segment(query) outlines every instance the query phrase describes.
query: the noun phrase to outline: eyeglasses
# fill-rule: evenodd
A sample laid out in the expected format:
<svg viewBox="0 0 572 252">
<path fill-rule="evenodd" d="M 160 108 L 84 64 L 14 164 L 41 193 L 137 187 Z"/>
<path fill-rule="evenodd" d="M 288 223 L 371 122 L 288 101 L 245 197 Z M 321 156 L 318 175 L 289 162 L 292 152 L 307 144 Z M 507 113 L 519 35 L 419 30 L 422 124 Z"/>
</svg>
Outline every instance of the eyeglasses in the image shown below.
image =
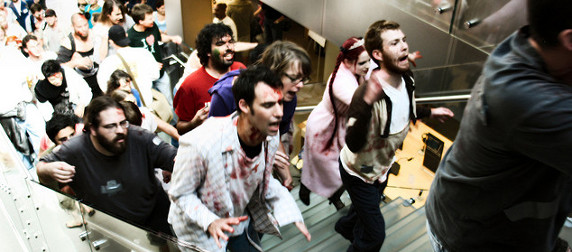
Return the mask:
<svg viewBox="0 0 572 252">
<path fill-rule="evenodd" d="M 79 8 L 84 9 L 85 9 L 85 8 L 87 5 L 87 3 L 79 3 L 77 4 Z"/>
<path fill-rule="evenodd" d="M 116 130 L 118 126 L 124 129 L 127 129 L 129 126 L 129 122 L 126 120 L 125 120 L 118 123 L 114 123 L 108 124 L 102 126 L 103 128 L 110 131 L 114 131 Z"/>
<path fill-rule="evenodd" d="M 309 78 L 307 77 L 302 76 L 300 77 L 293 77 L 286 73 L 284 73 L 284 77 L 285 75 L 288 79 L 289 78 L 292 83 L 296 83 L 296 84 L 300 82 L 304 82 L 302 83 L 305 84 L 309 81 Z"/>
</svg>

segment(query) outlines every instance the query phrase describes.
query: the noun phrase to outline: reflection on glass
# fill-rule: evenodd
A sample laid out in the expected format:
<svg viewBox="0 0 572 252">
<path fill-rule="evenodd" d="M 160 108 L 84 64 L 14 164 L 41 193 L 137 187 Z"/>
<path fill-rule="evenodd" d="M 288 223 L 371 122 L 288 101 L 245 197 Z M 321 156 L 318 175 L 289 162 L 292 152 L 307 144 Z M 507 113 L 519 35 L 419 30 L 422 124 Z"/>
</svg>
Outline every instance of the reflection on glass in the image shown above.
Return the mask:
<svg viewBox="0 0 572 252">
<path fill-rule="evenodd" d="M 527 23 L 526 18 L 526 0 L 509 0 L 489 1 L 467 0 L 459 0 L 460 6 L 457 10 L 453 34 L 467 41 L 477 47 L 489 52 L 499 43 L 519 28 Z"/>
<path fill-rule="evenodd" d="M 32 200 L 36 209 L 32 208 L 40 223 L 41 229 L 48 247 L 53 251 L 71 250 L 76 251 L 90 251 L 88 238 L 82 239 L 82 234 L 86 231 L 84 223 L 88 223 L 81 214 L 79 206 L 83 204 L 71 198 L 31 181 L 27 180 L 26 183 L 28 185 Z"/>
</svg>

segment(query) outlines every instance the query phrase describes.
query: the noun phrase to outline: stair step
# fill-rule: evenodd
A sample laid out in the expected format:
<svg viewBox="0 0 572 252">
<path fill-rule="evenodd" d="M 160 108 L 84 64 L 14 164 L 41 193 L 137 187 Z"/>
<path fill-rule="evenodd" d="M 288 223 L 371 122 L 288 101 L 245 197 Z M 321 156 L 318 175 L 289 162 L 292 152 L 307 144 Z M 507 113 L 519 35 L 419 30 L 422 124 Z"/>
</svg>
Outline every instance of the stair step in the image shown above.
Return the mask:
<svg viewBox="0 0 572 252">
<path fill-rule="evenodd" d="M 335 232 L 334 227 L 337 220 L 346 214 L 349 209 L 350 201 L 346 192 L 341 198 L 346 205 L 344 209 L 337 211 L 333 206 L 328 204 L 328 200 L 312 193 L 310 206 L 306 206 L 299 202 L 302 213 L 307 227 L 312 235 L 312 242 L 307 242 L 305 238 L 293 224 L 281 228 L 281 232 L 284 239 L 269 235 L 265 235 L 262 240 L 262 247 L 267 251 L 345 251 L 350 243 L 340 235 Z M 400 197 L 388 203 L 381 203 L 380 206 L 386 222 L 386 228 L 396 224 L 398 221 L 416 210 L 411 206 L 404 205 L 405 200 Z M 291 192 L 297 198 L 297 188 Z"/>
<path fill-rule="evenodd" d="M 351 243 L 336 232 L 335 233 L 335 234 L 330 236 L 326 239 L 325 239 L 318 243 L 308 248 L 309 249 L 304 251 L 308 252 L 320 252 L 324 251 L 333 252 L 341 252 L 346 251 L 349 246 Z"/>
<path fill-rule="evenodd" d="M 425 223 L 426 219 L 425 214 L 425 208 L 423 207 L 413 212 L 390 227 L 386 228 L 386 238 L 381 251 L 398 251 L 403 248 L 407 247 L 410 243 L 414 241 L 420 237 L 426 235 L 426 230 Z"/>
<path fill-rule="evenodd" d="M 297 232 L 295 236 L 291 236 L 281 241 L 275 246 L 268 248 L 264 242 L 262 247 L 267 251 L 307 251 L 307 249 L 315 244 L 319 243 L 328 238 L 337 234 L 334 229 L 335 222 L 342 216 L 346 214 L 350 207 L 346 207 L 346 208 L 340 211 L 332 213 L 328 217 L 323 219 L 317 223 L 312 225 L 307 225 L 309 231 L 312 236 L 312 242 L 307 242 L 304 236 L 297 230 L 293 224 L 290 224 L 296 232 Z"/>
<path fill-rule="evenodd" d="M 401 219 L 407 216 L 416 210 L 413 206 L 409 205 L 404 205 L 405 201 L 403 198 L 399 197 L 382 207 L 381 206 L 381 211 L 384 218 L 385 223 L 386 227 L 386 230 L 395 224 Z"/>
<path fill-rule="evenodd" d="M 410 206 L 405 206 L 402 204 L 406 201 L 402 198 L 398 198 L 381 207 L 382 214 L 384 215 L 384 219 L 386 223 L 386 228 L 392 226 L 396 225 L 403 217 L 408 216 L 413 212 L 417 210 Z M 307 250 L 303 251 L 312 251 L 316 252 L 327 251 L 345 251 L 350 244 L 351 243 L 340 235 L 336 233 L 336 234 L 331 236 L 327 239 L 315 244 Z"/>
<path fill-rule="evenodd" d="M 433 251 L 433 249 L 428 236 L 427 234 L 424 234 L 408 245 L 404 248 L 399 251 L 402 252 L 428 252 Z"/>
<path fill-rule="evenodd" d="M 336 210 L 334 206 L 329 204 L 328 200 L 315 194 L 311 194 L 311 203 L 308 207 L 302 203 L 298 199 L 297 202 L 303 215 L 305 224 L 309 229 L 313 226 L 324 220 L 324 219 L 331 218 L 332 215 L 336 214 Z M 296 236 L 302 236 L 297 228 L 293 225 L 287 225 L 281 228 L 281 234 L 284 239 L 282 241 L 279 237 L 268 235 L 264 236 L 261 242 L 265 250 L 269 250 L 283 242 Z M 351 201 L 345 192 L 341 197 L 341 199 L 346 205 L 350 205 Z M 297 192 L 298 187 L 291 192 L 296 199 L 298 198 Z M 335 223 L 342 215 L 333 218 Z M 345 214 L 349 208 L 346 206 Z"/>
</svg>

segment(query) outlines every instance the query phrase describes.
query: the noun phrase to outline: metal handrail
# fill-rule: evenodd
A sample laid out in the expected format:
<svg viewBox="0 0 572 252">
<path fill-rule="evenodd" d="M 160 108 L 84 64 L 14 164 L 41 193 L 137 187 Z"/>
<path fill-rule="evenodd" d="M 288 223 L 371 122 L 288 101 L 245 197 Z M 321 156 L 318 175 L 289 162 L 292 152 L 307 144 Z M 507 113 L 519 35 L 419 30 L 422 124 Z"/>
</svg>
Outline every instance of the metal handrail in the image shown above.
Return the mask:
<svg viewBox="0 0 572 252">
<path fill-rule="evenodd" d="M 470 98 L 470 94 L 465 94 L 467 95 L 458 95 L 442 96 L 426 97 L 416 98 L 415 100 L 417 104 L 423 104 L 435 102 L 453 102 L 466 101 Z M 317 106 L 315 105 L 311 106 L 297 106 L 295 112 L 297 113 L 306 112 L 310 112 Z"/>
<path fill-rule="evenodd" d="M 415 101 L 416 103 L 420 104 L 432 102 L 451 102 L 466 101 L 470 98 L 470 94 L 465 94 L 467 95 L 458 95 L 442 96 L 424 97 L 416 98 Z"/>
</svg>

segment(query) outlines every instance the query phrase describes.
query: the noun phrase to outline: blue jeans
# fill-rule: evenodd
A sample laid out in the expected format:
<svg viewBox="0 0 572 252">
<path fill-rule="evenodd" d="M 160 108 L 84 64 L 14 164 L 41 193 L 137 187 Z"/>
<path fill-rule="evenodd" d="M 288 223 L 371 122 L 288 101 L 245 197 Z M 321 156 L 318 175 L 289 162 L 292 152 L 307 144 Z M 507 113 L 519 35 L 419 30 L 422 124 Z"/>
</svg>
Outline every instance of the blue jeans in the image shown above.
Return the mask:
<svg viewBox="0 0 572 252">
<path fill-rule="evenodd" d="M 260 249 L 260 237 L 258 233 L 254 229 L 253 223 L 251 220 L 247 229 L 242 234 L 238 236 L 230 237 L 227 245 L 227 249 L 233 252 L 254 252 L 263 251 L 256 248 L 259 247 Z M 252 242 L 256 244 L 254 246 Z"/>
<path fill-rule="evenodd" d="M 153 88 L 154 88 L 163 94 L 166 98 L 168 102 L 171 107 L 173 106 L 173 96 L 169 74 L 165 71 L 163 71 L 163 73 L 161 77 L 153 82 Z"/>
<path fill-rule="evenodd" d="M 337 221 L 334 229 L 345 238 L 352 242 L 347 251 L 358 251 L 362 252 L 369 251 L 379 251 L 385 239 L 385 222 L 380 210 L 379 206 L 383 192 L 387 184 L 387 180 L 383 183 L 377 181 L 373 184 L 366 183 L 359 178 L 351 175 L 347 173 L 340 162 L 339 167 L 341 178 L 352 202 L 348 213 Z"/>
</svg>

